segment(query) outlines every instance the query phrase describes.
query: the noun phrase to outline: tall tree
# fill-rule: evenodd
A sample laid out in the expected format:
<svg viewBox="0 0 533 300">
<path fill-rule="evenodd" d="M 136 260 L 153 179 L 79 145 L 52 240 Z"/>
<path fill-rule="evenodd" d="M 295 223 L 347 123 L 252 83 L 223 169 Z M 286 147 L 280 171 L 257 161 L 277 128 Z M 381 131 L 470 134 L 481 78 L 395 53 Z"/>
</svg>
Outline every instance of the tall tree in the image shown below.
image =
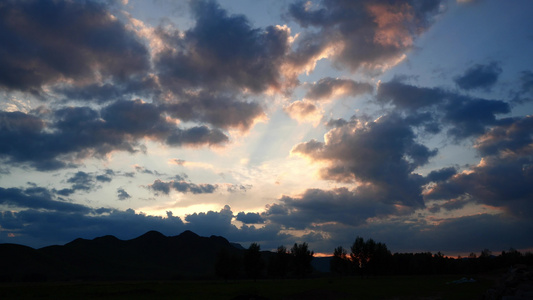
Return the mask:
<svg viewBox="0 0 533 300">
<path fill-rule="evenodd" d="M 347 256 L 347 252 L 342 246 L 338 246 L 340 247 L 335 248 L 333 257 L 331 258 L 330 263 L 330 271 L 334 273 L 336 273 L 342 276 L 350 274 L 351 268 L 351 261 L 348 255 Z"/>
<path fill-rule="evenodd" d="M 291 261 L 292 270 L 295 276 L 301 278 L 308 274 L 312 272 L 313 269 L 311 265 L 311 262 L 313 258 L 314 252 L 308 249 L 308 244 L 304 242 L 305 243 L 299 244 L 295 243 L 293 247 L 291 248 L 290 253 L 292 258 Z"/>
<path fill-rule="evenodd" d="M 260 249 L 260 245 L 256 243 L 252 243 L 249 247 L 245 252 L 244 257 L 244 265 L 246 276 L 255 280 L 261 276 L 264 266 L 264 262 L 261 257 Z"/>
<path fill-rule="evenodd" d="M 373 239 L 369 239 L 366 241 L 361 237 L 357 236 L 351 248 L 351 253 L 350 255 L 355 269 L 360 275 L 377 274 L 385 273 L 387 271 L 388 265 L 393 256 L 391 254 L 384 243 L 376 243 Z"/>
<path fill-rule="evenodd" d="M 289 268 L 290 259 L 290 255 L 285 247 L 282 245 L 277 248 L 276 255 L 272 257 L 269 261 L 268 272 L 270 276 L 279 278 L 283 278 L 287 275 Z"/>
</svg>

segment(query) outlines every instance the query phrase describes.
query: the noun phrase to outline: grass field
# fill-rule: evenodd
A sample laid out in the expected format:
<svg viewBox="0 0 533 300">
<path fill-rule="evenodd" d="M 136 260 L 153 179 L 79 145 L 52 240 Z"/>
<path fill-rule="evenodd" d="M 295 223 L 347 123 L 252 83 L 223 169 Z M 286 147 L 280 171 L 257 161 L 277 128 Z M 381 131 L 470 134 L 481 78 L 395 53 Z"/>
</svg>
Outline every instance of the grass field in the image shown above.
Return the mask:
<svg viewBox="0 0 533 300">
<path fill-rule="evenodd" d="M 226 282 L 222 281 L 171 281 L 127 282 L 96 282 L 62 283 L 10 284 L 0 284 L 0 299 L 141 299 L 253 299 L 245 296 L 254 296 L 258 299 L 428 299 L 478 299 L 493 283 L 489 280 L 478 280 L 474 283 L 446 284 L 459 278 L 455 276 L 392 276 L 388 277 L 360 278 L 356 277 L 344 278 L 323 278 L 299 280 L 261 280 L 256 282 L 243 280 Z"/>
</svg>

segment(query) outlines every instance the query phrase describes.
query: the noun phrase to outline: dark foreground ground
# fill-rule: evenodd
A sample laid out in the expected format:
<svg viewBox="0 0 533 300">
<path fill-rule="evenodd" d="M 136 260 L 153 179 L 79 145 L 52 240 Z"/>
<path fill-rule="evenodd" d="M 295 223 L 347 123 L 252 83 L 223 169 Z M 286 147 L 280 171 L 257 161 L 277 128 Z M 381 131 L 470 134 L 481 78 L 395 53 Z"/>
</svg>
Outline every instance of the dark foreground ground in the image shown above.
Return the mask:
<svg viewBox="0 0 533 300">
<path fill-rule="evenodd" d="M 258 280 L 258 282 L 243 280 L 225 282 L 221 281 L 153 281 L 131 282 L 92 282 L 0 284 L 0 299 L 180 299 L 335 299 L 424 299 L 428 300 L 445 299 L 478 299 L 495 283 L 489 278 L 475 278 L 475 282 L 461 283 L 449 283 L 461 279 L 456 276 L 393 276 L 387 277 L 361 278 L 357 277 L 337 278 L 324 278 L 297 280 Z"/>
</svg>

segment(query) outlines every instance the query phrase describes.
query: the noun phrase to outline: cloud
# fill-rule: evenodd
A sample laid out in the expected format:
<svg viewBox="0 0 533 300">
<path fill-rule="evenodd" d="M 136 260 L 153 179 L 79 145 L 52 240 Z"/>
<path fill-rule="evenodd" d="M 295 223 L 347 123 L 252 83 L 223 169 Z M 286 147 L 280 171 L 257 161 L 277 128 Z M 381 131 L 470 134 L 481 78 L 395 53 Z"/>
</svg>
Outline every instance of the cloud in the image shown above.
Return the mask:
<svg viewBox="0 0 533 300">
<path fill-rule="evenodd" d="M 211 124 L 219 128 L 234 128 L 246 131 L 253 125 L 255 121 L 265 117 L 265 114 L 261 105 L 255 102 L 248 102 L 244 100 L 239 100 L 240 96 L 234 93 L 212 92 L 203 91 L 193 94 L 182 95 L 179 102 L 162 104 L 164 111 L 173 117 L 185 121 L 192 121 Z"/>
<path fill-rule="evenodd" d="M 239 221 L 243 222 L 245 224 L 262 224 L 265 222 L 264 221 L 260 214 L 258 213 L 247 212 L 249 213 L 241 212 L 239 212 L 236 217 L 236 220 Z"/>
<path fill-rule="evenodd" d="M 475 147 L 482 157 L 480 163 L 466 171 L 455 175 L 433 187 L 426 196 L 427 199 L 446 200 L 450 201 L 467 196 L 474 202 L 502 209 L 516 217 L 525 218 L 533 212 L 533 166 L 533 159 L 531 155 L 533 139 L 530 133 L 533 128 L 533 122 L 531 116 L 515 119 L 513 123 L 494 127 L 485 134 L 478 138 Z"/>
<path fill-rule="evenodd" d="M 280 199 L 281 204 L 275 204 L 267 205 L 265 212 L 260 215 L 270 222 L 281 225 L 285 227 L 299 230 L 311 228 L 316 224 L 327 223 L 332 223 L 356 226 L 366 223 L 368 219 L 377 217 L 382 218 L 387 216 L 397 214 L 399 215 L 411 210 L 406 209 L 403 213 L 399 207 L 375 197 L 376 192 L 371 185 L 362 185 L 352 191 L 346 188 L 338 188 L 330 190 L 312 189 L 308 189 L 302 194 L 296 197 L 284 196 Z"/>
<path fill-rule="evenodd" d="M 330 100 L 330 98 L 334 97 L 351 96 L 355 96 L 367 93 L 373 93 L 373 86 L 367 83 L 362 83 L 358 82 L 348 79 L 343 79 L 327 77 L 321 79 L 317 82 L 312 84 L 309 89 L 305 95 L 305 99 L 318 101 L 323 100 Z"/>
<path fill-rule="evenodd" d="M 502 72 L 502 69 L 497 62 L 491 62 L 490 64 L 484 65 L 477 64 L 467 69 L 463 75 L 454 78 L 455 83 L 461 88 L 465 90 L 483 89 L 487 91 L 491 89 L 493 85 L 497 82 L 499 76 Z"/>
<path fill-rule="evenodd" d="M 506 114 L 510 112 L 510 104 L 501 100 L 491 100 L 480 98 L 471 97 L 437 88 L 428 88 L 409 85 L 396 80 L 380 84 L 378 89 L 377 98 L 378 103 L 387 104 L 393 104 L 396 108 L 405 112 L 412 124 L 418 126 L 422 125 L 425 130 L 430 133 L 435 134 L 441 131 L 441 126 L 446 126 L 448 135 L 458 141 L 466 138 L 478 136 L 485 133 L 487 127 L 502 124 L 509 121 L 506 119 L 499 119 L 495 116 L 502 114 Z"/>
<path fill-rule="evenodd" d="M 117 196 L 119 200 L 125 200 L 131 198 L 131 194 L 130 196 L 129 193 L 128 193 L 122 188 L 118 188 L 117 191 Z"/>
<path fill-rule="evenodd" d="M 448 179 L 457 173 L 457 170 L 453 167 L 446 167 L 441 169 L 432 171 L 427 175 L 427 179 L 430 181 L 435 182 L 439 182 L 444 181 Z"/>
<path fill-rule="evenodd" d="M 40 187 L 20 188 L 4 188 L 0 187 L 0 204 L 1 204 L 17 208 L 22 208 L 41 209 L 58 211 L 70 213 L 72 212 L 81 213 L 87 213 L 91 210 L 87 207 L 79 204 L 59 200 L 55 197 L 53 192 L 45 188 Z"/>
<path fill-rule="evenodd" d="M 315 161 L 324 161 L 329 165 L 321 169 L 320 174 L 323 179 L 334 180 L 338 182 L 356 182 L 366 184 L 373 190 L 377 201 L 382 201 L 392 204 L 396 203 L 411 206 L 423 206 L 420 186 L 423 181 L 420 175 L 413 173 L 416 168 L 427 164 L 428 160 L 437 153 L 437 149 L 431 150 L 416 141 L 416 137 L 408 122 L 396 115 L 385 115 L 374 121 L 365 122 L 355 119 L 339 127 L 331 129 L 325 136 L 325 142 L 319 142 L 315 140 L 299 144 L 292 149 L 292 153 L 308 157 Z"/>
<path fill-rule="evenodd" d="M 251 27 L 246 17 L 242 15 L 230 15 L 215 2 L 195 0 L 190 2 L 195 24 L 192 28 L 184 32 L 178 30 L 158 28 L 158 33 L 163 41 L 167 44 L 167 48 L 159 53 L 154 59 L 159 78 L 163 86 L 175 91 L 180 91 L 184 88 L 195 87 L 208 87 L 208 90 L 245 89 L 255 93 L 264 91 L 269 88 L 277 88 L 281 87 L 280 76 L 280 68 L 289 47 L 287 30 L 280 27 L 270 26 L 264 29 Z"/>
<path fill-rule="evenodd" d="M 301 121 L 319 121 L 322 117 L 321 111 L 314 103 L 304 100 L 296 101 L 289 104 L 284 107 L 284 111 L 292 118 Z"/>
<path fill-rule="evenodd" d="M 81 190 L 88 191 L 92 189 L 95 183 L 93 177 L 89 174 L 82 171 L 78 171 L 78 172 L 68 179 L 67 182 L 72 184 L 72 189 L 77 190 Z"/>
<path fill-rule="evenodd" d="M 208 184 L 196 184 L 188 182 L 181 180 L 173 180 L 168 182 L 164 182 L 158 179 L 154 181 L 155 182 L 147 187 L 157 193 L 158 192 L 168 195 L 172 189 L 173 190 L 183 193 L 201 194 L 208 193 L 214 193 L 217 188 L 218 190 L 218 185 Z"/>
<path fill-rule="evenodd" d="M 160 173 L 156 170 L 151 170 L 144 167 L 137 165 L 135 165 L 133 166 L 136 172 L 144 174 L 156 175 L 158 176 L 165 175 Z"/>
<path fill-rule="evenodd" d="M 376 99 L 378 103 L 386 104 L 391 103 L 399 109 L 408 110 L 417 110 L 433 106 L 439 104 L 445 99 L 446 93 L 438 88 L 431 88 L 419 87 L 406 84 L 398 80 L 392 80 L 392 81 L 378 84 L 378 87 Z"/>
<path fill-rule="evenodd" d="M 207 145 L 212 146 L 226 143 L 229 139 L 223 132 L 217 129 L 210 129 L 205 126 L 199 126 L 183 129 L 177 127 L 175 123 L 166 118 L 158 106 L 138 100 L 132 101 L 118 101 L 104 107 L 100 111 L 87 107 L 65 107 L 42 116 L 50 119 L 41 118 L 41 113 L 36 115 L 19 112 L 8 112 L 0 111 L 0 156 L 12 163 L 29 162 L 31 166 L 39 170 L 52 170 L 69 166 L 69 161 L 82 159 L 91 156 L 102 157 L 111 152 L 117 150 L 135 152 L 138 141 L 147 138 L 174 146 L 200 146 Z"/>
<path fill-rule="evenodd" d="M 414 39 L 429 27 L 433 16 L 437 13 L 440 1 L 396 1 L 392 3 L 379 3 L 375 1 L 347 1 L 335 0 L 333 1 L 320 1 L 320 5 L 315 9 L 306 2 L 300 1 L 289 6 L 288 16 L 304 28 L 313 27 L 317 30 L 305 32 L 296 42 L 296 50 L 290 55 L 290 59 L 293 64 L 303 69 L 312 70 L 319 59 L 326 57 L 331 58 L 337 67 L 355 70 L 363 67 L 370 70 L 385 69 L 397 63 L 404 57 L 404 53 L 412 48 Z"/>
<path fill-rule="evenodd" d="M 142 76 L 150 67 L 148 51 L 133 32 L 128 31 L 122 23 L 108 11 L 106 4 L 102 2 L 88 2 L 54 1 L 50 2 L 32 1 L 7 1 L 0 7 L 0 50 L 3 54 L 0 59 L 3 70 L 0 75 L 0 87 L 40 94 L 45 86 L 71 81 L 76 85 L 99 84 L 99 77 L 120 83 L 127 81 L 129 78 Z"/>
</svg>

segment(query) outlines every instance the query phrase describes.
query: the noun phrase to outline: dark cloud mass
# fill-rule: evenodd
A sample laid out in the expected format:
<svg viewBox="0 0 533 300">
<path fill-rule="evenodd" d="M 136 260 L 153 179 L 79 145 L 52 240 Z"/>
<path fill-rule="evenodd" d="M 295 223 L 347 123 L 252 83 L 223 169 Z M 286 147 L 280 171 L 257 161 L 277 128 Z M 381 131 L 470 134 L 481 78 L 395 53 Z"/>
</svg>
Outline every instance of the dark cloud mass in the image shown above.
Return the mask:
<svg viewBox="0 0 533 300">
<path fill-rule="evenodd" d="M 304 28 L 311 27 L 316 28 L 316 31 L 310 31 L 298 39 L 296 51 L 291 54 L 291 63 L 297 66 L 303 66 L 311 64 L 327 52 L 333 52 L 332 58 L 336 66 L 348 68 L 354 70 L 364 67 L 370 69 L 379 69 L 386 68 L 388 64 L 393 64 L 407 51 L 412 48 L 414 39 L 429 27 L 432 18 L 437 12 L 440 1 L 436 0 L 428 1 L 360 1 L 322 0 L 317 8 L 310 6 L 306 1 L 300 1 L 289 6 L 289 16 Z"/>
<path fill-rule="evenodd" d="M 329 100 L 333 96 L 355 96 L 366 93 L 370 93 L 374 90 L 371 84 L 365 83 L 360 83 L 352 80 L 346 79 L 341 79 L 335 78 L 327 77 L 321 79 L 317 82 L 311 86 L 307 93 L 306 92 L 305 98 L 311 100 Z"/>
<path fill-rule="evenodd" d="M 265 29 L 252 28 L 244 15 L 229 15 L 215 1 L 191 1 L 191 7 L 196 23 L 194 27 L 186 31 L 160 29 L 159 33 L 161 37 L 171 48 L 162 52 L 156 56 L 155 61 L 163 86 L 175 91 L 180 91 L 184 88 L 193 87 L 205 87 L 209 89 L 247 89 L 253 92 L 261 92 L 270 87 L 280 88 L 280 68 L 286 53 L 289 48 L 287 31 L 276 27 L 270 26 Z"/>
<path fill-rule="evenodd" d="M 455 77 L 454 82 L 461 88 L 465 90 L 482 89 L 489 90 L 497 81 L 499 76 L 502 72 L 502 69 L 497 62 L 493 62 L 486 65 L 475 65 L 466 70 L 464 74 L 460 76 Z"/>
<path fill-rule="evenodd" d="M 183 193 L 201 194 L 208 193 L 213 193 L 218 187 L 218 185 L 208 184 L 196 184 L 188 182 L 182 180 L 176 181 L 178 180 L 173 180 L 168 182 L 164 182 L 158 179 L 154 181 L 155 182 L 147 187 L 155 192 L 160 192 L 167 195 L 173 190 Z"/>
<path fill-rule="evenodd" d="M 252 126 L 255 119 L 264 116 L 263 108 L 257 102 L 249 102 L 238 100 L 239 96 L 234 93 L 215 93 L 203 91 L 194 95 L 184 95 L 180 98 L 187 101 L 183 101 L 176 103 L 169 103 L 161 105 L 168 114 L 184 121 L 191 121 L 208 123 L 220 128 L 237 128 L 243 130 L 247 130 Z"/>
<path fill-rule="evenodd" d="M 330 165 L 322 170 L 320 174 L 325 179 L 333 180 L 341 182 L 350 182 L 355 180 L 369 185 L 368 189 L 373 191 L 376 200 L 391 203 L 399 203 L 410 206 L 423 206 L 421 191 L 422 177 L 412 172 L 418 167 L 425 165 L 431 157 L 435 156 L 438 150 L 431 150 L 416 141 L 414 132 L 404 119 L 396 115 L 381 116 L 377 121 L 365 122 L 355 120 L 333 129 L 326 134 L 324 143 L 313 140 L 295 146 L 292 151 L 309 157 L 314 160 L 328 162 Z"/>
<path fill-rule="evenodd" d="M 87 157 L 91 155 L 102 156 L 116 150 L 135 152 L 140 139 L 149 138 L 175 146 L 191 146 L 214 145 L 222 144 L 228 141 L 228 137 L 218 129 L 210 129 L 205 126 L 198 126 L 186 129 L 181 129 L 164 117 L 161 110 L 156 105 L 136 100 L 134 101 L 118 101 L 105 107 L 98 111 L 88 107 L 68 107 L 59 109 L 53 112 L 52 120 L 47 122 L 34 115 L 17 112 L 0 112 L 0 156 L 11 162 L 28 162 L 38 170 L 47 170 L 60 168 L 68 165 L 62 161 L 69 155 L 79 159 Z"/>
<path fill-rule="evenodd" d="M 0 188 L 0 204 L 18 208 L 43 209 L 71 213 L 87 213 L 91 211 L 91 209 L 85 206 L 79 204 L 58 200 L 56 198 L 53 192 L 45 188 L 40 187 L 20 188 Z"/>
<path fill-rule="evenodd" d="M 243 222 L 245 224 L 262 224 L 265 222 L 264 220 L 259 213 L 253 213 L 249 212 L 247 213 L 243 212 L 239 212 L 236 217 L 236 220 L 239 221 Z"/>
<path fill-rule="evenodd" d="M 377 95 L 377 102 L 384 104 L 392 104 L 397 108 L 409 115 L 408 119 L 415 125 L 422 125 L 427 132 L 434 134 L 440 132 L 442 126 L 446 126 L 448 135 L 459 141 L 466 138 L 475 137 L 485 133 L 487 127 L 502 124 L 510 121 L 507 119 L 498 119 L 496 115 L 506 114 L 511 111 L 510 103 L 500 100 L 491 100 L 480 98 L 471 97 L 437 88 L 428 88 L 409 85 L 396 80 L 389 82 L 380 84 Z"/>
<path fill-rule="evenodd" d="M 393 205 L 379 201 L 380 192 L 370 185 L 366 184 L 359 187 L 354 190 L 349 190 L 345 188 L 339 188 L 330 190 L 312 189 L 306 190 L 302 195 L 295 197 L 283 196 L 280 200 L 281 204 L 273 204 L 268 206 L 262 216 L 271 222 L 281 224 L 289 228 L 298 229 L 313 228 L 312 224 L 316 224 L 332 222 L 345 225 L 356 226 L 366 223 L 367 218 L 382 217 L 395 214 L 403 214 L 400 210 Z"/>
<path fill-rule="evenodd" d="M 95 82 L 98 75 L 120 83 L 132 76 L 138 76 L 149 69 L 149 54 L 146 48 L 136 37 L 134 33 L 127 30 L 124 25 L 109 13 L 104 2 L 88 1 L 31 1 L 3 1 L 0 7 L 0 62 L 2 68 L 0 75 L 0 87 L 36 93 L 41 93 L 44 85 L 53 84 L 65 79 L 77 82 Z"/>
<path fill-rule="evenodd" d="M 476 148 L 482 157 L 481 163 L 471 168 L 467 172 L 459 173 L 438 184 L 426 195 L 426 199 L 439 199 L 452 200 L 467 196 L 475 202 L 505 209 L 509 213 L 519 217 L 526 217 L 533 213 L 533 164 L 533 158 L 531 150 L 533 143 L 532 129 L 533 124 L 531 116 L 517 119 L 511 124 L 495 127 L 477 140 Z"/>
</svg>

